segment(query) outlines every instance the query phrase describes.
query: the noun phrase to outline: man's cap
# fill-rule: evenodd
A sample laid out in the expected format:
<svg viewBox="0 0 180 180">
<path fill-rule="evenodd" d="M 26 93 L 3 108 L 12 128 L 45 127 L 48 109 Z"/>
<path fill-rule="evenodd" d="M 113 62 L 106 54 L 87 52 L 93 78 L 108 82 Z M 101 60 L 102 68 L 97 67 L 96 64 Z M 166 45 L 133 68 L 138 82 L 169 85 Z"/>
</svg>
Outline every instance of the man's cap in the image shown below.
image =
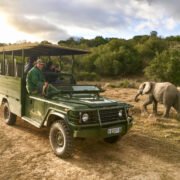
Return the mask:
<svg viewBox="0 0 180 180">
<path fill-rule="evenodd" d="M 45 64 L 42 59 L 38 59 L 36 62 L 36 64 Z"/>
</svg>

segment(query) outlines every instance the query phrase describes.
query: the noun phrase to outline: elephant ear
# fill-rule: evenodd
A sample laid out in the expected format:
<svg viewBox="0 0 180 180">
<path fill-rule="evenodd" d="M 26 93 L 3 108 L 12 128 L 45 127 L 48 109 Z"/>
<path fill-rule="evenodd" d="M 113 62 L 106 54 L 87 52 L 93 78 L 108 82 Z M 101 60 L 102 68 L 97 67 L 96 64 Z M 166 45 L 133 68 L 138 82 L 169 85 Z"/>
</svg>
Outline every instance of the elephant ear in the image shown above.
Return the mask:
<svg viewBox="0 0 180 180">
<path fill-rule="evenodd" d="M 148 94 L 150 91 L 152 87 L 152 84 L 149 82 L 145 82 L 144 85 L 144 87 L 142 91 L 142 94 Z"/>
</svg>

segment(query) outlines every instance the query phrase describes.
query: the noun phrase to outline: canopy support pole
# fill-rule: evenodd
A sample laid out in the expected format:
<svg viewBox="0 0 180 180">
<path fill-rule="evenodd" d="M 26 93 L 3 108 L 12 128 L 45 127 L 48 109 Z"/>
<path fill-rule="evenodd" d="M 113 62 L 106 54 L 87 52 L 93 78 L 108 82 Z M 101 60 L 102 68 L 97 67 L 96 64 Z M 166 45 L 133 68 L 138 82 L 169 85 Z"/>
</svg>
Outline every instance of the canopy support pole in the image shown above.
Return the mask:
<svg viewBox="0 0 180 180">
<path fill-rule="evenodd" d="M 23 78 L 24 76 L 24 68 L 25 58 L 24 53 L 24 49 L 22 49 L 22 63 L 23 61 L 22 68 L 22 73 L 21 77 Z"/>
<path fill-rule="evenodd" d="M 74 55 L 72 55 L 72 74 L 74 74 Z"/>
</svg>

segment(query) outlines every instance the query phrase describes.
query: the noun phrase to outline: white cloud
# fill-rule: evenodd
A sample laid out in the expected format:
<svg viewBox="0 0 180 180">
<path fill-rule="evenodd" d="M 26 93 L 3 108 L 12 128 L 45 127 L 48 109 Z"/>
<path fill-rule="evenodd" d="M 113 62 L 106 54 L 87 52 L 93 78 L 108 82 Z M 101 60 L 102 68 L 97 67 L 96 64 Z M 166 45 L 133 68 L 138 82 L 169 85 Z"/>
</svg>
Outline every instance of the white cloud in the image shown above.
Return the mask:
<svg viewBox="0 0 180 180">
<path fill-rule="evenodd" d="M 168 30 L 172 30 L 176 27 L 176 23 L 174 19 L 172 18 L 168 18 L 167 20 L 166 18 L 164 25 L 165 23 L 165 25 Z"/>
<path fill-rule="evenodd" d="M 9 24 L 21 32 L 35 34 L 33 35 L 44 37 L 44 39 L 57 39 L 57 40 L 71 36 L 79 36 L 90 37 L 102 34 L 100 35 L 116 35 L 115 32 L 117 32 L 117 36 L 122 35 L 128 36 L 128 33 L 134 35 L 140 31 L 146 33 L 155 30 L 162 30 L 162 28 L 167 35 L 169 30 L 173 33 L 174 29 L 180 26 L 180 13 L 179 9 L 180 5 L 180 1 L 171 0 L 98 0 L 38 0 L 34 3 L 28 0 L 20 0 L 16 1 L 8 0 L 0 0 L 0 11 L 9 15 Z"/>
</svg>

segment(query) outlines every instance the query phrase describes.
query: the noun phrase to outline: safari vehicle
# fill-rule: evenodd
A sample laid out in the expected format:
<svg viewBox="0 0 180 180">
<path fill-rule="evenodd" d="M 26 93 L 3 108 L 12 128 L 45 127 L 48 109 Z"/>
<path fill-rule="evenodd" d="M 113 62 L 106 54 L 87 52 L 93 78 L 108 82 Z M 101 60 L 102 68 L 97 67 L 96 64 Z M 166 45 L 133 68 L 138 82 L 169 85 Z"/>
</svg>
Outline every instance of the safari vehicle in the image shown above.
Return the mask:
<svg viewBox="0 0 180 180">
<path fill-rule="evenodd" d="M 24 68 L 25 58 L 32 56 L 41 57 L 54 57 L 72 56 L 73 60 L 75 55 L 80 55 L 90 53 L 87 51 L 63 47 L 56 45 L 48 45 L 31 43 L 31 44 L 12 45 L 0 47 L 1 58 L 0 63 L 0 100 L 2 104 L 3 116 L 5 122 L 9 125 L 15 125 L 17 116 L 38 128 L 43 128 L 45 127 L 49 129 L 49 139 L 52 149 L 57 156 L 64 158 L 72 155 L 73 149 L 73 142 L 75 138 L 101 138 L 109 143 L 113 143 L 117 142 L 119 138 L 126 134 L 128 130 L 132 125 L 133 119 L 129 111 L 132 106 L 126 103 L 105 98 L 100 95 L 101 89 L 96 86 L 90 85 L 79 85 L 74 81 L 72 81 L 73 74 L 66 75 L 63 82 L 63 74 L 58 74 L 62 81 L 54 86 L 60 91 L 50 97 L 44 97 L 40 95 L 29 95 L 26 90 Z"/>
</svg>

